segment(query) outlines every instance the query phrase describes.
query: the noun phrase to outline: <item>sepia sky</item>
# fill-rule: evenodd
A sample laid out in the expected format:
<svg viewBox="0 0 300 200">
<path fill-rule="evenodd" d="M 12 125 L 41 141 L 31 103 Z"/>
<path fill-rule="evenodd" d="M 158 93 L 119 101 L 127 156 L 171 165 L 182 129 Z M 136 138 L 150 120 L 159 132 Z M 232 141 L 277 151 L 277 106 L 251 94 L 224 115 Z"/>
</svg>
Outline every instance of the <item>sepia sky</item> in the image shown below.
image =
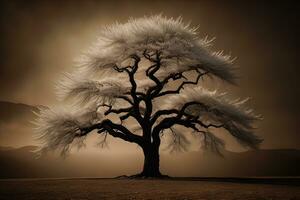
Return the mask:
<svg viewBox="0 0 300 200">
<path fill-rule="evenodd" d="M 112 0 L 102 1 L 24 1 L 6 0 L 0 2 L 0 57 L 0 100 L 23 103 L 33 105 L 50 105 L 56 103 L 53 87 L 54 82 L 58 79 L 61 72 L 72 69 L 74 59 L 94 41 L 101 26 L 113 23 L 116 21 L 125 22 L 128 18 L 161 13 L 169 17 L 175 17 L 182 16 L 185 22 L 190 22 L 195 26 L 199 25 L 199 32 L 200 36 L 216 37 L 214 49 L 221 49 L 237 58 L 236 64 L 239 68 L 238 73 L 239 77 L 238 86 L 231 86 L 215 80 L 215 88 L 227 90 L 236 96 L 245 97 L 251 97 L 250 106 L 263 115 L 265 120 L 258 123 L 257 133 L 264 138 L 263 148 L 300 148 L 299 134 L 300 110 L 299 51 L 298 42 L 299 32 L 297 28 L 299 24 L 299 6 L 291 2 L 234 1 L 166 1 L 116 1 Z"/>
</svg>

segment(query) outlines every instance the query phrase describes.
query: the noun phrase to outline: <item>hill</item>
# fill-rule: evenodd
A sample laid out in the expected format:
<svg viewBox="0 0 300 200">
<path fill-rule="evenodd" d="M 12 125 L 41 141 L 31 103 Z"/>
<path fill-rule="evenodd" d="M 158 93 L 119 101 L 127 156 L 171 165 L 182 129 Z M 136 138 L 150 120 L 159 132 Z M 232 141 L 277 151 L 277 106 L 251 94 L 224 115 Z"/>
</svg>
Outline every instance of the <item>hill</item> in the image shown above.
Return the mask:
<svg viewBox="0 0 300 200">
<path fill-rule="evenodd" d="M 32 131 L 33 126 L 31 122 L 34 120 L 35 116 L 34 112 L 39 110 L 34 106 L 18 103 L 0 101 L 0 146 L 20 146 L 36 144 L 35 143 L 33 135 L 33 129 Z"/>
<path fill-rule="evenodd" d="M 129 154 L 107 155 L 101 151 L 92 153 L 83 151 L 84 152 L 73 153 L 68 157 L 64 159 L 54 154 L 50 154 L 37 158 L 33 151 L 37 148 L 34 146 L 25 146 L 27 147 L 6 149 L 0 148 L 0 178 L 18 178 L 73 177 L 113 177 L 124 174 L 130 175 L 138 172 L 142 166 L 142 154 Z M 228 177 L 253 176 L 300 176 L 300 151 L 289 149 L 279 149 L 275 150 L 261 150 L 238 153 L 232 152 L 226 152 L 224 157 L 220 157 L 213 155 L 200 152 L 190 152 L 173 155 L 167 154 L 162 154 L 161 159 L 161 168 L 162 172 L 172 176 L 190 176 L 194 177 L 203 176 L 224 176 Z"/>
</svg>

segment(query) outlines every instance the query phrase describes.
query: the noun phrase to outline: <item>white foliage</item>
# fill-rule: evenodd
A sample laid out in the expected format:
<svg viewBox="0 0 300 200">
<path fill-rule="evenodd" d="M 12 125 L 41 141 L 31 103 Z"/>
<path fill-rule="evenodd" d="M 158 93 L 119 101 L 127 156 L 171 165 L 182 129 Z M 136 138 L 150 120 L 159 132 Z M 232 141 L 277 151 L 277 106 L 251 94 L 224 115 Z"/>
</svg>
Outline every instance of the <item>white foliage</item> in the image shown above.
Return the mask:
<svg viewBox="0 0 300 200">
<path fill-rule="evenodd" d="M 188 139 L 187 134 L 176 128 L 176 127 L 177 126 L 173 127 L 168 130 L 169 134 L 163 134 L 163 136 L 168 137 L 165 139 L 169 140 L 168 143 L 167 147 L 166 145 L 166 150 L 169 150 L 171 153 L 176 152 L 180 152 L 187 151 L 188 149 L 187 147 L 191 144 L 189 140 Z"/>
<path fill-rule="evenodd" d="M 205 106 L 196 105 L 192 105 L 187 107 L 186 112 L 190 114 L 203 115 L 208 115 L 212 112 L 213 116 L 207 116 L 212 118 L 215 116 L 214 121 L 218 116 L 223 118 L 221 120 L 229 120 L 234 121 L 246 126 L 250 122 L 259 118 L 254 114 L 252 109 L 248 109 L 244 107 L 244 103 L 248 100 L 247 99 L 243 100 L 235 99 L 237 100 L 231 100 L 228 98 L 226 93 L 218 93 L 216 90 L 212 91 L 207 90 L 201 87 L 196 87 L 192 88 L 188 88 L 184 89 L 182 93 L 178 95 L 174 95 L 167 99 L 165 104 L 166 104 L 168 108 L 181 108 L 185 103 L 190 102 L 198 102 L 203 104 Z"/>
<path fill-rule="evenodd" d="M 81 128 L 88 127 L 98 122 L 102 118 L 101 114 L 97 113 L 97 107 L 90 107 L 89 109 L 79 110 L 75 110 L 57 107 L 55 108 L 40 108 L 39 113 L 35 113 L 39 116 L 35 122 L 36 126 L 36 131 L 39 135 L 39 140 L 43 143 L 38 151 L 40 153 L 46 152 L 50 150 L 59 150 L 63 155 L 68 152 L 69 148 L 73 141 L 77 142 L 77 146 L 80 147 L 83 145 L 83 141 L 84 137 L 81 137 Z"/>
<path fill-rule="evenodd" d="M 202 141 L 202 148 L 205 150 L 210 150 L 212 152 L 216 153 L 220 155 L 222 155 L 222 152 L 220 152 L 224 149 L 225 145 L 224 141 L 218 137 L 213 134 L 213 133 L 208 130 L 201 136 L 203 136 Z"/>
<path fill-rule="evenodd" d="M 57 85 L 57 94 L 62 99 L 72 99 L 80 110 L 66 110 L 65 108 L 41 109 L 36 122 L 39 138 L 43 143 L 39 152 L 58 149 L 64 154 L 69 150 L 71 144 L 75 142 L 78 146 L 82 146 L 84 138 L 81 129 L 100 122 L 104 119 L 104 115 L 98 113 L 98 106 L 102 104 L 110 104 L 117 108 L 121 105 L 116 104 L 118 97 L 130 91 L 131 87 L 127 74 L 115 71 L 114 67 L 132 66 L 132 54 L 142 58 L 145 50 L 150 56 L 156 52 L 161 52 L 161 67 L 155 75 L 160 81 L 171 73 L 184 72 L 196 69 L 213 75 L 230 83 L 234 83 L 235 77 L 231 58 L 221 52 L 215 52 L 210 49 L 212 40 L 198 38 L 196 30 L 188 25 L 183 23 L 181 18 L 174 19 L 158 15 L 136 19 L 130 19 L 127 23 L 121 24 L 117 23 L 103 28 L 96 42 L 78 61 L 78 67 L 74 73 L 66 75 Z M 208 91 L 199 87 L 190 89 L 185 89 L 180 94 L 170 97 L 166 103 L 168 108 L 181 108 L 185 103 L 193 101 L 202 103 L 202 105 L 192 105 L 187 108 L 186 112 L 193 115 L 199 115 L 202 121 L 222 123 L 227 130 L 242 143 L 254 148 L 260 141 L 252 132 L 252 122 L 258 118 L 251 110 L 244 107 L 245 100 L 229 100 L 226 94 L 215 91 Z M 137 91 L 144 91 L 157 83 L 147 77 L 141 78 L 141 72 L 145 77 L 146 64 L 153 64 L 143 58 L 135 75 L 135 80 L 137 84 Z M 173 129 L 173 147 L 184 149 L 189 142 L 183 134 Z M 205 143 L 211 146 L 215 151 L 224 146 L 223 141 L 216 137 L 207 130 Z M 140 111 L 142 116 L 145 108 L 140 105 Z M 140 132 L 140 129 L 133 128 L 132 132 Z M 159 118 L 156 123 L 161 122 Z"/>
<path fill-rule="evenodd" d="M 198 39 L 196 29 L 189 26 L 183 23 L 181 18 L 174 19 L 164 17 L 160 15 L 155 16 L 145 17 L 137 19 L 130 19 L 127 23 L 121 24 L 117 23 L 113 25 L 105 27 L 100 34 L 96 43 L 83 55 L 79 61 L 79 66 L 88 71 L 90 70 L 94 72 L 100 70 L 111 69 L 115 65 L 121 66 L 128 60 L 131 55 L 135 54 L 141 57 L 146 48 L 150 54 L 158 51 L 162 52 L 163 60 L 162 65 L 167 72 L 175 72 L 186 71 L 197 68 L 207 71 L 216 76 L 222 79 L 230 82 L 234 82 L 235 77 L 232 71 L 232 59 L 221 52 L 213 52 L 210 48 L 212 40 L 205 39 Z"/>
<path fill-rule="evenodd" d="M 255 147 L 262 141 L 258 138 L 252 132 L 252 123 L 261 117 L 254 114 L 252 110 L 245 107 L 244 104 L 247 100 L 241 100 L 237 99 L 235 100 L 231 100 L 227 97 L 226 93 L 219 93 L 215 90 L 216 91 L 211 91 L 204 89 L 200 87 L 194 88 L 188 88 L 184 90 L 181 94 L 175 95 L 169 98 L 166 102 L 166 106 L 169 108 L 174 108 L 181 109 L 183 105 L 189 102 L 197 102 L 202 104 L 196 104 L 188 106 L 185 110 L 186 113 L 196 116 L 199 116 L 200 120 L 207 123 L 214 123 L 218 125 L 221 124 L 225 124 L 224 128 L 228 130 L 232 135 L 238 139 L 240 143 L 247 146 Z"/>
<path fill-rule="evenodd" d="M 58 96 L 62 99 L 66 99 L 71 98 L 81 103 L 92 103 L 90 102 L 101 104 L 105 103 L 112 104 L 114 103 L 116 97 L 124 94 L 130 90 L 130 86 L 128 82 L 124 81 L 118 77 L 111 77 L 103 78 L 99 81 L 95 80 L 80 79 L 80 78 L 68 75 L 58 84 L 57 88 L 57 92 Z"/>
</svg>

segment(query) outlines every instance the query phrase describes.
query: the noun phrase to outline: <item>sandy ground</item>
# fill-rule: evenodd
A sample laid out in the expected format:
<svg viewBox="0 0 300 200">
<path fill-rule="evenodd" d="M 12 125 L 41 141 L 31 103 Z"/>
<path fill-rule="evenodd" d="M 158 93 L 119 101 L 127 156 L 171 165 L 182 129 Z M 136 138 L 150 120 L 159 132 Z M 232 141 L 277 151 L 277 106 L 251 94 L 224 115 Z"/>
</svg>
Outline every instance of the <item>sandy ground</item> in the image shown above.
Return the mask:
<svg viewBox="0 0 300 200">
<path fill-rule="evenodd" d="M 85 200 L 89 199 L 94 200 L 110 199 L 119 200 L 125 199 L 138 200 L 162 199 L 183 200 L 197 199 L 198 200 L 214 199 L 221 200 L 233 199 L 250 200 L 262 200 L 266 199 L 270 200 L 285 199 L 293 200 L 300 199 L 300 188 L 299 184 L 288 185 L 284 184 L 246 183 L 230 182 L 223 182 L 216 180 L 211 181 L 187 180 L 156 180 L 100 179 L 51 179 L 40 180 L 0 180 L 0 199 L 11 200 L 16 199 L 25 200 L 29 199 L 36 200 Z"/>
</svg>

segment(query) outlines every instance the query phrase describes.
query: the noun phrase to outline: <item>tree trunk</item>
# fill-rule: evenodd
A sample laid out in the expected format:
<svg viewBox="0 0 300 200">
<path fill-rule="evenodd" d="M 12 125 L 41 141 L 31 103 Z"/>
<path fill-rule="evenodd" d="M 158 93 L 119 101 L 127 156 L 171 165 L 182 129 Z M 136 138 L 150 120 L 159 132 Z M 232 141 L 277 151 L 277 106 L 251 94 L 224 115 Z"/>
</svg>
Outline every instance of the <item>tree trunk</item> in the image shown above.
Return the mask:
<svg viewBox="0 0 300 200">
<path fill-rule="evenodd" d="M 152 144 L 146 147 L 143 147 L 144 159 L 144 164 L 142 173 L 140 175 L 144 177 L 161 177 L 161 174 L 159 168 L 159 145 L 154 145 Z"/>
</svg>

